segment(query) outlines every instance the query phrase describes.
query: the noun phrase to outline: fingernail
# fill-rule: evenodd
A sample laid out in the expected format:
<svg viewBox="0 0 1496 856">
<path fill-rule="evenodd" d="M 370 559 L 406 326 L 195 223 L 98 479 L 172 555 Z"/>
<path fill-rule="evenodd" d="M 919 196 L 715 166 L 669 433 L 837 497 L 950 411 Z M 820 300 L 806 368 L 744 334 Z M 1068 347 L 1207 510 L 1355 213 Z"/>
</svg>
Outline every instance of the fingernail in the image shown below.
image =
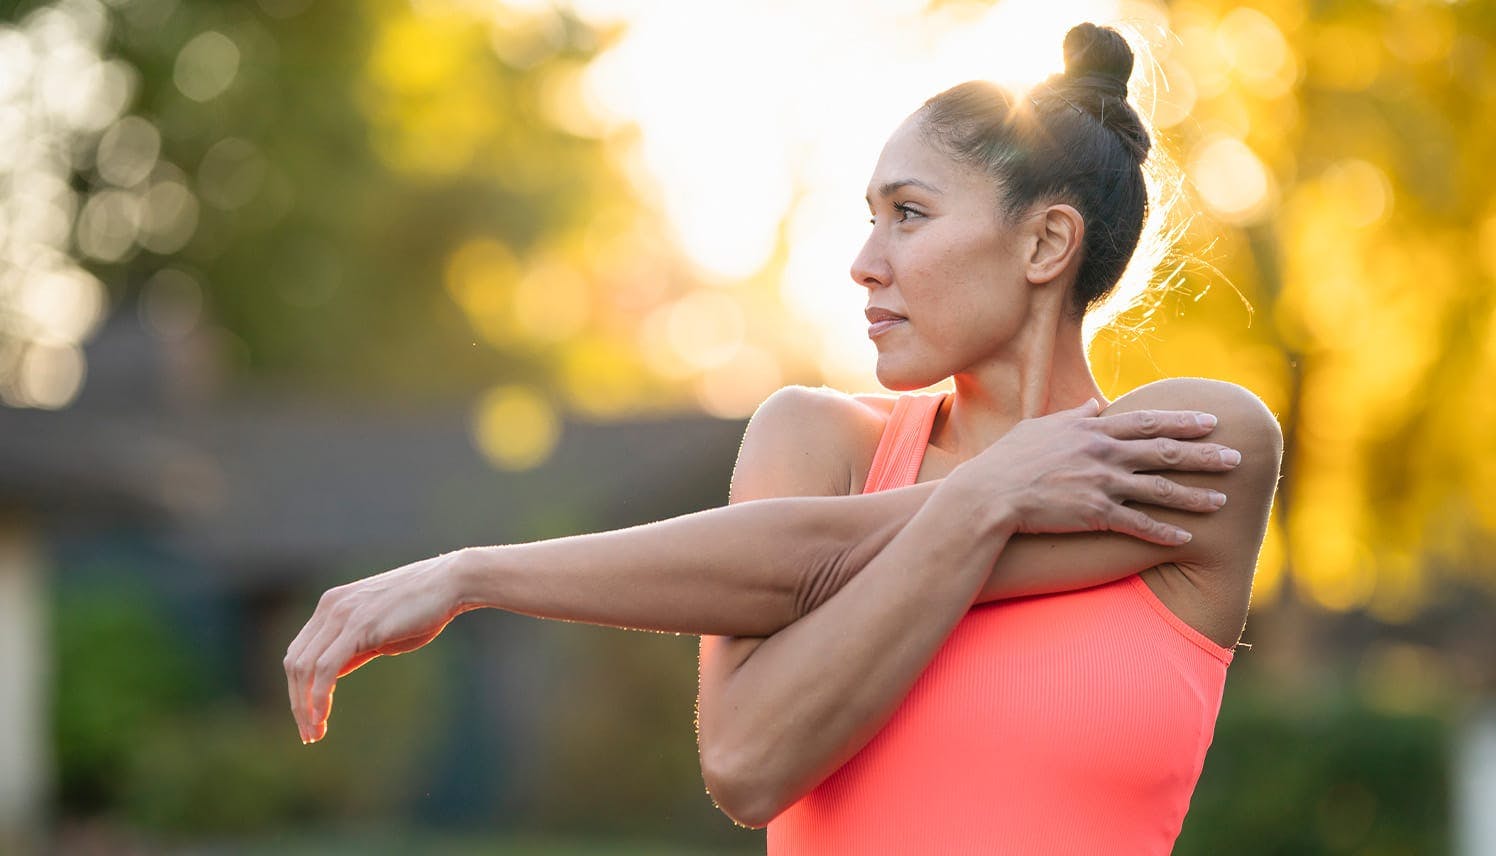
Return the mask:
<svg viewBox="0 0 1496 856">
<path fill-rule="evenodd" d="M 1239 464 L 1241 460 L 1241 455 L 1237 450 L 1231 449 L 1225 449 L 1220 452 L 1221 461 L 1228 466 L 1235 466 Z"/>
<path fill-rule="evenodd" d="M 1206 413 L 1201 413 L 1196 416 L 1197 423 L 1203 428 L 1213 428 L 1217 423 L 1217 419 L 1214 415 Z"/>
<path fill-rule="evenodd" d="M 1208 497 L 1211 503 L 1218 508 L 1222 506 L 1226 503 L 1227 499 L 1226 494 L 1213 490 L 1209 492 Z"/>
<path fill-rule="evenodd" d="M 1191 533 L 1181 529 L 1175 529 L 1175 540 L 1180 544 L 1188 543 L 1192 538 Z"/>
</svg>

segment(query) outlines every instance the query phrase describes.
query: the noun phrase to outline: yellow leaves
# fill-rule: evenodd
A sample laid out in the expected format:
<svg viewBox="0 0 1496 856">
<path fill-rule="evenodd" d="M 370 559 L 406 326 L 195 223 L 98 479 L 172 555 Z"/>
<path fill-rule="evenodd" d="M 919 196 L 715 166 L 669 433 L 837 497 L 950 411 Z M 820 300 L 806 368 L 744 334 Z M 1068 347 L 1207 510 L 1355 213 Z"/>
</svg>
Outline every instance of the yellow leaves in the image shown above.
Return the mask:
<svg viewBox="0 0 1496 856">
<path fill-rule="evenodd" d="M 1255 94 L 1268 99 L 1287 94 L 1298 79 L 1298 63 L 1279 28 L 1266 14 L 1247 7 L 1237 7 L 1226 14 L 1217 26 L 1217 39 L 1238 80 Z"/>
<path fill-rule="evenodd" d="M 1348 23 L 1335 23 L 1319 27 L 1306 55 L 1310 66 L 1310 77 L 1315 84 L 1330 89 L 1349 91 L 1363 91 L 1375 81 L 1382 67 L 1382 51 L 1378 38 L 1365 28 Z"/>
<path fill-rule="evenodd" d="M 1388 51 L 1400 60 L 1410 64 L 1420 64 L 1440 60 L 1448 56 L 1455 37 L 1455 25 L 1448 4 L 1404 0 L 1391 6 L 1383 27 L 1383 40 Z"/>
<path fill-rule="evenodd" d="M 1218 217 L 1229 223 L 1240 224 L 1256 222 L 1268 212 L 1275 192 L 1275 185 L 1266 167 L 1253 151 L 1238 139 L 1222 135 L 1208 138 L 1196 146 L 1190 154 L 1187 169 L 1202 200 Z"/>
<path fill-rule="evenodd" d="M 1352 158 L 1339 161 L 1326 170 L 1319 179 L 1328 198 L 1336 201 L 1340 217 L 1352 230 L 1377 225 L 1391 213 L 1393 193 L 1390 181 L 1385 173 L 1375 165 L 1366 161 Z"/>
<path fill-rule="evenodd" d="M 1283 208 L 1280 233 L 1284 243 L 1285 282 L 1280 307 L 1290 328 L 1310 332 L 1313 341 L 1298 343 L 1305 349 L 1325 348 L 1348 351 L 1372 363 L 1363 363 L 1363 377 L 1380 379 L 1379 387 L 1407 378 L 1408 370 L 1386 375 L 1396 365 L 1426 363 L 1427 352 L 1437 341 L 1433 327 L 1440 296 L 1450 294 L 1454 284 L 1444 250 L 1432 244 L 1420 245 L 1415 235 L 1384 235 L 1379 226 L 1387 221 L 1394 201 L 1391 184 L 1385 173 L 1369 162 L 1351 159 L 1335 163 L 1317 178 L 1297 186 Z"/>
<path fill-rule="evenodd" d="M 1363 502 L 1360 493 L 1360 479 L 1352 462 L 1326 460 L 1311 453 L 1298 459 L 1288 531 L 1296 581 L 1303 592 L 1328 609 L 1345 610 L 1362 607 L 1371 599 L 1375 586 L 1375 576 L 1370 547 L 1361 539 Z"/>
<path fill-rule="evenodd" d="M 397 171 L 429 175 L 452 175 L 461 172 L 504 128 L 505 105 L 511 98 L 476 13 L 453 5 L 433 4 L 418 11 L 403 6 L 382 18 L 366 68 L 367 79 L 359 100 L 375 126 L 374 148 L 387 165 Z"/>
<path fill-rule="evenodd" d="M 1496 280 L 1496 213 L 1490 213 L 1480 224 L 1476 232 L 1477 256 L 1482 271 L 1488 279 Z"/>
<path fill-rule="evenodd" d="M 1286 558 L 1284 541 L 1279 518 L 1280 514 L 1275 511 L 1272 515 L 1257 560 L 1251 595 L 1251 608 L 1256 609 L 1272 603 L 1281 591 L 1286 569 Z"/>
<path fill-rule="evenodd" d="M 405 10 L 388 17 L 383 22 L 369 59 L 368 70 L 371 81 L 398 96 L 419 96 L 434 93 L 454 82 L 473 48 L 477 31 L 470 15 L 450 8 L 420 12 Z"/>
</svg>

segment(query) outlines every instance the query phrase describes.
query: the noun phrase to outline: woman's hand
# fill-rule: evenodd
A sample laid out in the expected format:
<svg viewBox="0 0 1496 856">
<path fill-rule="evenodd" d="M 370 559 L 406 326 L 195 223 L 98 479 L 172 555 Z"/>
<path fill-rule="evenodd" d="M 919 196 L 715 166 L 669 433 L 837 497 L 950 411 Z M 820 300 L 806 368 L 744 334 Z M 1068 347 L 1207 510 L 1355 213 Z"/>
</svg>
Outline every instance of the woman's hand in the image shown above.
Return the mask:
<svg viewBox="0 0 1496 856">
<path fill-rule="evenodd" d="M 420 648 L 436 637 L 455 616 L 466 610 L 456 596 L 453 566 L 460 553 L 454 552 L 416 562 L 328 590 L 321 598 L 313 615 L 290 645 L 284 661 L 291 706 L 304 744 L 318 741 L 325 735 L 336 680 L 378 656 L 400 654 Z"/>
<path fill-rule="evenodd" d="M 1099 404 L 1093 399 L 1078 407 L 1023 421 L 979 455 L 959 465 L 946 480 L 961 480 L 991 501 L 998 501 L 1016 533 L 1059 533 L 1109 530 L 1157 544 L 1173 547 L 1190 541 L 1190 532 L 1154 519 L 1125 501 L 1197 512 L 1213 512 L 1226 502 L 1224 493 L 1181 485 L 1157 471 L 1221 472 L 1239 464 L 1240 453 L 1219 444 L 1198 441 L 1214 429 L 1215 416 L 1193 411 L 1141 410 L 1099 417 Z"/>
</svg>

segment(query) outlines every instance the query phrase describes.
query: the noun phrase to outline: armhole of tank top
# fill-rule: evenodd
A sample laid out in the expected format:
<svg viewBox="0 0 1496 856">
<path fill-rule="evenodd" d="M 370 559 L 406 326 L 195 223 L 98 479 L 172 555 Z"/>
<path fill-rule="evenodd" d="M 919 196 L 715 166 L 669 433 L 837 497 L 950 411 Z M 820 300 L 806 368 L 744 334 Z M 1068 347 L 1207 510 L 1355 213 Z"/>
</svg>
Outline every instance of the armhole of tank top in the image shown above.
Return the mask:
<svg viewBox="0 0 1496 856">
<path fill-rule="evenodd" d="M 1129 579 L 1131 586 L 1142 600 L 1167 624 L 1182 637 L 1228 667 L 1234 658 L 1234 649 L 1223 647 L 1186 622 L 1171 610 L 1148 585 L 1139 574 L 1134 574 Z"/>
</svg>

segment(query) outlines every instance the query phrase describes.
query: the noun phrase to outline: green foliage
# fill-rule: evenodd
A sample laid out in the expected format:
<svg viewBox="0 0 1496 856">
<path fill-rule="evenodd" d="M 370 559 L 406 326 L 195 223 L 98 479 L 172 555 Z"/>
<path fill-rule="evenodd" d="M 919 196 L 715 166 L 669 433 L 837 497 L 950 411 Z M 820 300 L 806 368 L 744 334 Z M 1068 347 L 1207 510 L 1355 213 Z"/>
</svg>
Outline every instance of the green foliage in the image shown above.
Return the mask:
<svg viewBox="0 0 1496 856">
<path fill-rule="evenodd" d="M 522 258 L 529 249 L 575 231 L 595 218 L 599 196 L 619 183 L 604 159 L 600 142 L 561 131 L 541 113 L 540 98 L 555 69 L 586 60 L 598 47 L 593 33 L 558 11 L 553 27 L 510 35 L 526 44 L 527 65 L 510 65 L 489 48 L 483 18 L 472 12 L 433 12 L 432 44 L 419 33 L 422 18 L 403 3 L 313 3 L 291 18 L 268 17 L 253 0 L 186 0 L 170 8 L 143 2 L 115 13 L 111 49 L 140 72 L 139 94 L 131 108 L 162 131 L 162 159 L 179 166 L 201 202 L 197 229 L 188 245 L 167 258 L 145 251 L 97 269 L 120 297 L 133 300 L 140 284 L 163 266 L 181 267 L 201 282 L 210 316 L 232 333 L 231 370 L 289 380 L 306 387 L 425 397 L 470 391 L 505 368 L 521 377 L 544 364 L 538 355 L 519 350 L 499 355 L 483 344 L 443 288 L 443 264 L 458 244 L 478 236 L 496 240 Z M 223 93 L 203 104 L 186 97 L 174 82 L 178 53 L 192 38 L 210 30 L 226 35 L 240 50 L 237 76 Z M 226 139 L 244 152 L 231 204 L 223 204 L 204 165 Z M 427 68 L 439 54 L 440 75 Z"/>
<path fill-rule="evenodd" d="M 538 828 L 549 831 L 645 837 L 669 830 L 676 840 L 710 842 L 729 847 L 744 847 L 761 835 L 737 828 L 714 808 L 701 780 L 696 755 L 693 703 L 696 675 L 696 637 L 632 633 L 567 625 L 555 640 L 563 649 L 558 670 L 568 676 L 566 683 L 555 687 L 542 755 L 548 765 L 534 788 L 533 818 Z"/>
<path fill-rule="evenodd" d="M 136 753 L 165 719 L 206 697 L 207 669 L 192 647 L 183 645 L 154 598 L 140 588 L 116 585 L 59 591 L 55 604 L 53 626 L 56 653 L 54 719 L 56 755 L 64 804 L 87 810 L 117 803 L 120 784 Z"/>
<path fill-rule="evenodd" d="M 1295 854 L 1435 854 L 1449 851 L 1449 726 L 1429 716 L 1393 716 L 1373 711 L 1351 696 L 1306 708 L 1305 702 L 1251 689 L 1231 694 L 1224 706 L 1207 761 L 1174 853 L 1186 854 Z"/>
<path fill-rule="evenodd" d="M 63 588 L 54 605 L 57 692 L 54 719 L 62 808 L 67 815 L 113 814 L 140 830 L 167 837 L 242 835 L 317 819 L 375 817 L 400 818 L 417 799 L 431 752 L 434 728 L 448 713 L 436 683 L 445 665 L 439 644 L 419 657 L 382 660 L 340 686 L 338 700 L 345 709 L 323 742 L 309 748 L 298 743 L 293 722 L 281 703 L 265 710 L 245 706 L 214 668 L 152 593 L 140 587 L 95 584 L 86 588 Z"/>
</svg>

